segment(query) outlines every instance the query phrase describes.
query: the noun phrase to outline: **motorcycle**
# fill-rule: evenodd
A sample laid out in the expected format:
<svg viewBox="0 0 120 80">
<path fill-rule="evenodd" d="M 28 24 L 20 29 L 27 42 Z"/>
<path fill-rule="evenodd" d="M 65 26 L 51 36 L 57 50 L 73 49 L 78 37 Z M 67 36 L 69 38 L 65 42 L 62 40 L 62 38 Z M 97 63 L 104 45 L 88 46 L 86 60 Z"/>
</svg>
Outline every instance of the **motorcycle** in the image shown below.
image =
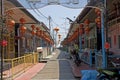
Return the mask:
<svg viewBox="0 0 120 80">
<path fill-rule="evenodd" d="M 76 66 L 80 66 L 81 62 L 81 60 L 80 60 L 78 55 L 75 55 L 75 60 L 74 61 L 76 65 Z"/>
<path fill-rule="evenodd" d="M 72 56 L 73 54 L 73 60 L 76 65 L 76 66 L 80 66 L 81 62 L 80 57 L 79 59 L 79 54 L 75 51 L 77 50 L 74 50 Z"/>
<path fill-rule="evenodd" d="M 120 80 L 120 68 L 118 69 L 119 68 L 115 68 L 111 69 L 100 69 L 96 70 L 100 73 L 97 75 L 97 80 Z"/>
</svg>

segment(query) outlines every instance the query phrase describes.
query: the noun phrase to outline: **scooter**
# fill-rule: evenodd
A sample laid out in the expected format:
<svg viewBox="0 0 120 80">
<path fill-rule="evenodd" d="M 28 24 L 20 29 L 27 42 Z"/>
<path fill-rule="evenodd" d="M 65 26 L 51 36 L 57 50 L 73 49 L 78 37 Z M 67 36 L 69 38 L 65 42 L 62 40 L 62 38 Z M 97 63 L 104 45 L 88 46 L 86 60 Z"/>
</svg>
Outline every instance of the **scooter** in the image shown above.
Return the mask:
<svg viewBox="0 0 120 80">
<path fill-rule="evenodd" d="M 100 73 L 97 75 L 97 80 L 120 80 L 120 68 L 118 69 L 119 68 L 116 68 L 112 69 L 100 69 L 96 70 Z"/>
<path fill-rule="evenodd" d="M 80 66 L 81 62 L 81 61 L 78 55 L 75 55 L 75 60 L 74 61 L 76 65 L 76 66 Z"/>
</svg>

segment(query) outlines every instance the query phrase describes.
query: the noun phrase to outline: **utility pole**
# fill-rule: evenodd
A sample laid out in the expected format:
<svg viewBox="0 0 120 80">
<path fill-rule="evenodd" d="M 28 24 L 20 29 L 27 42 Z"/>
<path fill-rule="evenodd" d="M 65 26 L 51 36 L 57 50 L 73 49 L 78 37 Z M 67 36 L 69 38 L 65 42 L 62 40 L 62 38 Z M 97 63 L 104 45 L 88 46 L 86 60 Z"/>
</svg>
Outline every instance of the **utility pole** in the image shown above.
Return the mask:
<svg viewBox="0 0 120 80">
<path fill-rule="evenodd" d="M 0 13 L 1 19 L 0 17 L 1 21 L 0 19 L 1 23 L 1 32 L 0 39 L 1 37 L 0 41 L 1 43 L 3 39 L 2 34 L 3 36 L 2 32 L 3 34 L 3 0 L 0 0 L 0 11 L 1 9 Z M 0 69 L 1 73 L 1 80 L 3 79 L 3 47 L 4 46 L 0 45 L 0 48 L 1 52 L 0 50 L 1 54 L 0 52 L 1 56 L 0 54 L 1 58 L 1 71 Z"/>
</svg>

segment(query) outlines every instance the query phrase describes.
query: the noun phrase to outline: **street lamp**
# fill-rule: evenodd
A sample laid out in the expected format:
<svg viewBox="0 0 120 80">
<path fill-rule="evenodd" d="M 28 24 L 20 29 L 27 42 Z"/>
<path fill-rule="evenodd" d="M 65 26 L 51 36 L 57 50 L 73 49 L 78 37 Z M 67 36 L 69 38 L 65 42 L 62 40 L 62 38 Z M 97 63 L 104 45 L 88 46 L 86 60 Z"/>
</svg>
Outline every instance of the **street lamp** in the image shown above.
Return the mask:
<svg viewBox="0 0 120 80">
<path fill-rule="evenodd" d="M 59 29 L 60 28 L 56 27 L 55 26 L 54 31 L 56 31 L 56 35 L 55 42 L 55 49 L 57 45 L 57 34 L 59 30 Z"/>
<path fill-rule="evenodd" d="M 60 43 L 61 36 L 62 35 L 58 34 L 58 39 L 59 37 L 58 44 Z"/>
</svg>

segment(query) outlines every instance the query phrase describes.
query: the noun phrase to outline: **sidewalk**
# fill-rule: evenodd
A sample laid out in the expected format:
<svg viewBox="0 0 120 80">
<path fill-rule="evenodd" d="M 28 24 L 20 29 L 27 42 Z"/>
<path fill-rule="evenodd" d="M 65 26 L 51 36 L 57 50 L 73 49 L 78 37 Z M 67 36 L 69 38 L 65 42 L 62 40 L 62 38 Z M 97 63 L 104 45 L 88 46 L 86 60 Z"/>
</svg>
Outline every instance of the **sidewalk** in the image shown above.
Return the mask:
<svg viewBox="0 0 120 80">
<path fill-rule="evenodd" d="M 45 65 L 45 63 L 39 63 L 35 65 L 29 69 L 27 71 L 16 78 L 13 80 L 32 80 L 30 79 L 38 73 L 38 72 L 42 70 Z"/>
<path fill-rule="evenodd" d="M 62 51 L 59 51 L 59 50 L 53 55 L 49 56 L 50 58 L 47 63 L 39 63 L 37 64 L 27 71 L 20 76 L 15 79 L 16 80 L 80 80 L 81 75 L 80 71 L 83 70 L 94 70 L 94 68 L 89 67 L 87 64 L 81 63 L 82 64 L 78 67 L 76 66 L 72 60 L 68 59 L 68 54 Z"/>
</svg>

